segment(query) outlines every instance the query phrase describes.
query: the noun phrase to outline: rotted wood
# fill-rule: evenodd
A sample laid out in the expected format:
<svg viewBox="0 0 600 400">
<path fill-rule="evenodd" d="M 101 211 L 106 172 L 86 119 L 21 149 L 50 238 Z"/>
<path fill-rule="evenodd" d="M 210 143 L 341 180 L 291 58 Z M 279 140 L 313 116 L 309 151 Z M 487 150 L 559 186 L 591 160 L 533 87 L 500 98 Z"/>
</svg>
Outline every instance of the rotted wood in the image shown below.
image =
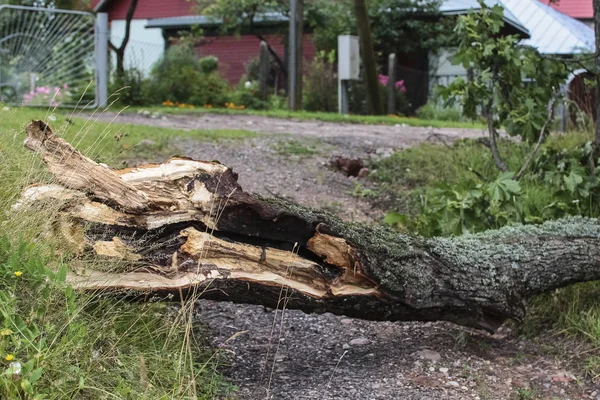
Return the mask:
<svg viewBox="0 0 600 400">
<path fill-rule="evenodd" d="M 385 228 L 346 223 L 327 213 L 277 199 L 269 199 L 244 192 L 237 181 L 237 174 L 222 164 L 175 157 L 162 164 L 154 164 L 121 170 L 112 170 L 87 158 L 58 136 L 43 121 L 33 121 L 27 128 L 25 146 L 41 156 L 57 180 L 54 184 L 33 186 L 25 190 L 16 208 L 60 201 L 60 218 L 54 224 L 54 234 L 73 244 L 82 257 L 91 253 L 115 268 L 103 269 L 78 268 L 76 259 L 67 280 L 77 289 L 165 294 L 193 291 L 211 299 L 260 304 L 276 308 L 284 299 L 287 307 L 301 309 L 307 312 L 328 312 L 372 320 L 448 320 L 462 325 L 494 331 L 508 318 L 523 318 L 529 297 L 575 282 L 600 279 L 600 226 L 596 220 L 579 218 L 566 219 L 535 226 L 521 226 L 461 237 L 428 239 L 399 233 Z"/>
</svg>

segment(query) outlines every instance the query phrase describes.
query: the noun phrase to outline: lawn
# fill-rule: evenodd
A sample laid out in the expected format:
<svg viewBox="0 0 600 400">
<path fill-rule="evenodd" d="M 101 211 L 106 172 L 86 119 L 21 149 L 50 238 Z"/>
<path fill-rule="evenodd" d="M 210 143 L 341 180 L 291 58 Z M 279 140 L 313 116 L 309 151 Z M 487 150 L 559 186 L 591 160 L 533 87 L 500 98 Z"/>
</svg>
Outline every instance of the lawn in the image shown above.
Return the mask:
<svg viewBox="0 0 600 400">
<path fill-rule="evenodd" d="M 13 108 L 0 108 L 0 130 L 5 138 L 0 146 L 10 146 L 21 152 L 26 124 L 33 119 L 42 119 L 49 123 L 57 133 L 94 160 L 105 163 L 112 167 L 120 167 L 124 161 L 134 160 L 145 160 L 160 161 L 176 154 L 177 150 L 170 145 L 170 139 L 177 137 L 185 137 L 197 140 L 244 139 L 261 135 L 252 131 L 227 129 L 219 130 L 186 130 L 158 127 L 153 127 L 115 123 L 106 123 L 95 120 L 96 115 L 81 117 L 79 112 L 60 109 L 51 112 L 45 109 L 37 108 L 11 107 Z"/>
<path fill-rule="evenodd" d="M 132 107 L 125 110 L 125 112 L 134 112 L 134 113 L 146 111 L 151 113 L 168 114 L 198 114 L 209 113 L 233 115 L 252 115 L 284 119 L 315 120 L 327 122 L 340 123 L 383 125 L 391 125 L 404 124 L 408 126 L 446 128 L 473 128 L 478 129 L 484 126 L 480 124 L 467 122 L 428 120 L 410 117 L 390 116 L 374 116 L 352 115 L 344 115 L 336 113 L 278 110 L 257 110 L 241 109 L 219 108 L 205 108 L 201 107 L 189 108 L 184 108 L 160 106 L 153 106 L 151 107 Z"/>
</svg>

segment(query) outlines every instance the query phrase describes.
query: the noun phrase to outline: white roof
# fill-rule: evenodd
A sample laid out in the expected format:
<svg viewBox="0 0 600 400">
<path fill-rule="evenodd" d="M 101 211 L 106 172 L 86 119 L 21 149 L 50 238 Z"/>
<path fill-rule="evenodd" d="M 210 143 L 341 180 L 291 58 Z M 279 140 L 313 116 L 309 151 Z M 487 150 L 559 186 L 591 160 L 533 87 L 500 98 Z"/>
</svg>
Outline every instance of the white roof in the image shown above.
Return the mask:
<svg viewBox="0 0 600 400">
<path fill-rule="evenodd" d="M 476 10 L 480 8 L 480 6 L 477 0 L 443 0 L 440 6 L 440 12 L 446 15 L 456 15 L 465 14 L 472 10 Z M 511 11 L 505 7 L 504 14 L 504 22 L 511 25 L 519 31 L 528 36 L 530 35 L 527 29 Z M 498 4 L 503 5 L 500 0 L 486 0 L 486 5 L 491 6 Z"/>
<path fill-rule="evenodd" d="M 556 10 L 536 0 L 501 0 L 505 7 L 529 30 L 531 38 L 522 40 L 521 43 L 535 47 L 543 54 L 566 54 L 594 52 L 595 37 L 593 29 L 587 25 Z"/>
</svg>

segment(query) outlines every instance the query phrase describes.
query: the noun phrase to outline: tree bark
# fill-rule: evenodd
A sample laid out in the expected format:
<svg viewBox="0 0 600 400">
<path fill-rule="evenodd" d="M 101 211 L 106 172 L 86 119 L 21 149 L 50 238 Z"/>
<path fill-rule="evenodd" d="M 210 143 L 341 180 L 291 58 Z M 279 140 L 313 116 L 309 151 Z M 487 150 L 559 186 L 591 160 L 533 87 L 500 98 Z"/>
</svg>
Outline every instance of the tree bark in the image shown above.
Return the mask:
<svg viewBox="0 0 600 400">
<path fill-rule="evenodd" d="M 354 0 L 355 9 L 355 13 L 360 42 L 361 56 L 365 73 L 365 79 L 367 87 L 369 108 L 370 113 L 378 115 L 383 114 L 383 108 L 379 88 L 379 83 L 377 75 L 377 65 L 372 42 L 370 26 L 366 7 L 365 0 Z"/>
<path fill-rule="evenodd" d="M 126 17 L 125 35 L 121 44 L 118 48 L 109 40 L 109 47 L 115 52 L 116 56 L 116 74 L 118 78 L 123 78 L 125 73 L 124 62 L 125 50 L 128 44 L 130 36 L 131 24 L 135 11 L 137 6 L 138 0 L 131 0 L 130 6 L 127 12 Z"/>
<path fill-rule="evenodd" d="M 112 290 L 155 295 L 197 293 L 212 299 L 261 304 L 276 308 L 284 299 L 287 307 L 313 312 L 326 312 L 373 320 L 444 320 L 493 332 L 508 318 L 520 319 L 525 315 L 527 298 L 576 282 L 600 280 L 600 225 L 596 219 L 570 218 L 538 225 L 514 227 L 461 237 L 428 239 L 399 233 L 383 227 L 371 227 L 344 222 L 330 214 L 278 199 L 268 199 L 244 192 L 237 182 L 237 174 L 222 164 L 175 157 L 163 164 L 113 171 L 88 159 L 59 137 L 43 121 L 33 121 L 27 128 L 25 146 L 39 154 L 59 184 L 31 186 L 14 208 L 51 204 L 59 208 L 59 220 L 52 223 L 52 233 L 81 253 L 73 262 L 68 281 L 78 290 Z M 105 263 L 94 262 L 95 269 L 84 268 L 86 255 L 106 259 Z"/>
<path fill-rule="evenodd" d="M 600 155 L 600 78 L 600 0 L 593 0 L 593 13 L 595 36 L 595 56 L 596 92 L 596 122 L 595 131 L 594 150 L 592 153 L 592 157 L 589 162 L 594 169 L 596 160 Z"/>
</svg>

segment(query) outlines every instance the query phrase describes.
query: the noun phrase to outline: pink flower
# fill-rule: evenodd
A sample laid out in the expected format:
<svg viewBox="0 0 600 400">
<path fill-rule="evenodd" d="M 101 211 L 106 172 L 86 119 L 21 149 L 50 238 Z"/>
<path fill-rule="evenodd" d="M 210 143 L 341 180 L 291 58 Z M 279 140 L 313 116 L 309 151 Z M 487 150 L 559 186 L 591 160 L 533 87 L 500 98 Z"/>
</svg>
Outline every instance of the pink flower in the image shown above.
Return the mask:
<svg viewBox="0 0 600 400">
<path fill-rule="evenodd" d="M 64 85 L 63 83 L 63 88 L 66 89 L 68 88 L 68 84 L 66 82 Z"/>
<path fill-rule="evenodd" d="M 54 92 L 58 92 L 60 90 L 59 87 L 54 87 Z"/>
<path fill-rule="evenodd" d="M 383 86 L 387 86 L 389 78 L 387 76 L 380 74 L 379 75 L 379 81 Z"/>
<path fill-rule="evenodd" d="M 404 80 L 399 80 L 401 81 L 397 81 L 395 85 L 396 89 L 400 90 L 400 92 L 404 93 L 406 92 L 406 88 L 404 84 Z"/>
</svg>

